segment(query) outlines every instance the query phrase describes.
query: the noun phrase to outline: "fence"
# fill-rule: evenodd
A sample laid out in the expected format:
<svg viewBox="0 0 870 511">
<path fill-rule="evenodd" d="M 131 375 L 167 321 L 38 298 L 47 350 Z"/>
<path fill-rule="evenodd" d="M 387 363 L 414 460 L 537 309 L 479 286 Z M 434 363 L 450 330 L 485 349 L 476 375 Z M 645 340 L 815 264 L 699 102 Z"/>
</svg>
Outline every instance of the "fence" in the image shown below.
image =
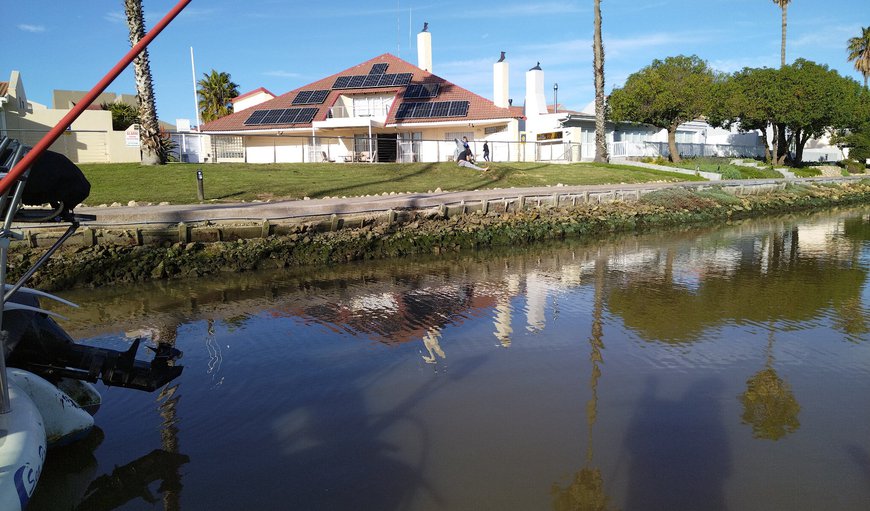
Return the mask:
<svg viewBox="0 0 870 511">
<path fill-rule="evenodd" d="M 76 163 L 107 163 L 112 162 L 110 132 L 82 130 L 75 131 L 67 130 L 48 148 L 53 151 L 64 155 Z M 18 140 L 24 145 L 33 147 L 49 132 L 46 130 L 12 129 L 5 129 L 2 134 Z M 123 133 L 121 133 L 121 144 L 123 144 Z"/>
<path fill-rule="evenodd" d="M 681 157 L 735 157 L 752 158 L 764 156 L 764 146 L 757 146 L 689 143 L 677 143 L 677 149 Z M 667 142 L 615 142 L 608 145 L 611 158 L 648 157 L 668 157 L 671 153 Z"/>
<path fill-rule="evenodd" d="M 190 163 L 234 162 L 239 163 L 382 162 L 397 162 L 401 163 L 453 161 L 456 151 L 455 140 L 409 139 L 407 134 L 379 134 L 338 137 L 317 135 L 316 131 L 313 136 L 295 135 L 210 135 L 195 133 L 170 133 L 173 142 L 172 155 L 176 161 Z M 140 162 L 139 147 L 127 145 L 123 132 L 87 131 L 68 131 L 51 146 L 51 150 L 64 154 L 76 163 Z M 535 161 L 557 163 L 591 161 L 595 155 L 595 145 L 590 143 L 487 140 L 491 162 Z M 764 147 L 751 146 L 677 143 L 680 156 L 763 157 Z M 669 156 L 668 144 L 663 142 L 615 142 L 608 145 L 610 158 Z M 26 145 L 34 145 L 45 135 L 46 131 L 6 129 L 8 136 L 18 139 Z M 479 161 L 483 160 L 483 140 L 469 140 L 471 150 Z M 820 155 L 807 150 L 804 155 L 819 160 Z M 838 159 L 837 155 L 825 153 L 821 158 Z"/>
</svg>

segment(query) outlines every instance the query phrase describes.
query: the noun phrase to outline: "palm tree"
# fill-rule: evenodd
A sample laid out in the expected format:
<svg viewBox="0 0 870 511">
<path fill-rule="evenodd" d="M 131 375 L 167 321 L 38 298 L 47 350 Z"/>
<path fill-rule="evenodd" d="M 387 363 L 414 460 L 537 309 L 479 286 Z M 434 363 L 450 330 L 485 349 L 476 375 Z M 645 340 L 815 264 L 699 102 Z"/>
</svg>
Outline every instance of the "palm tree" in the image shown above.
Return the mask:
<svg viewBox="0 0 870 511">
<path fill-rule="evenodd" d="M 786 37 L 787 15 L 787 7 L 791 0 L 772 0 L 775 4 L 779 5 L 782 11 L 782 21 L 781 30 L 782 34 L 781 39 L 781 67 L 784 67 L 786 64 Z"/>
<path fill-rule="evenodd" d="M 868 76 L 870 76 L 870 26 L 863 28 L 860 36 L 849 39 L 847 49 L 849 53 L 848 58 L 849 61 L 854 61 L 854 68 L 864 76 L 864 86 L 866 90 L 868 86 Z"/>
<path fill-rule="evenodd" d="M 218 72 L 212 68 L 211 73 L 204 73 L 204 78 L 198 81 L 199 105 L 201 112 L 203 122 L 208 122 L 232 113 L 233 109 L 231 100 L 239 95 L 238 89 L 238 85 L 232 82 L 230 74 L 225 72 Z"/>
<path fill-rule="evenodd" d="M 594 38 L 593 47 L 594 59 L 593 66 L 594 70 L 595 92 L 595 111 L 596 149 L 594 161 L 601 163 L 607 162 L 608 158 L 606 140 L 604 78 L 604 54 L 601 31 L 602 22 L 601 17 L 600 4 L 601 0 L 594 0 Z"/>
<path fill-rule="evenodd" d="M 142 165 L 157 165 L 166 163 L 166 156 L 161 140 L 157 118 L 156 107 L 147 48 L 141 52 L 134 60 L 134 73 L 139 104 L 140 134 L 142 145 Z M 145 26 L 141 0 L 124 0 L 126 16 L 130 34 L 129 38 L 132 46 L 145 36 Z"/>
</svg>

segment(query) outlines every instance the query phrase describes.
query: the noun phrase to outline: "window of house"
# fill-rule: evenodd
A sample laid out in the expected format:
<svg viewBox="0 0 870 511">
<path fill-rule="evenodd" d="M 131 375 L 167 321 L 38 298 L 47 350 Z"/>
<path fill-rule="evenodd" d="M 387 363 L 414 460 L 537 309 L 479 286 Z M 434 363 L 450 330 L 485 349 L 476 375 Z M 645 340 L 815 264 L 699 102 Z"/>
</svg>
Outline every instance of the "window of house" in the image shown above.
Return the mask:
<svg viewBox="0 0 870 511">
<path fill-rule="evenodd" d="M 393 96 L 373 95 L 354 95 L 352 99 L 353 117 L 382 117 L 386 116 L 390 109 L 394 98 Z"/>
<path fill-rule="evenodd" d="M 676 133 L 676 143 L 693 143 L 694 139 L 695 131 L 679 131 L 679 129 Z"/>
<path fill-rule="evenodd" d="M 467 138 L 470 142 L 474 140 L 474 132 L 446 132 L 444 136 L 444 140 L 452 141 L 455 139 L 463 140 L 462 139 L 463 136 Z"/>
</svg>

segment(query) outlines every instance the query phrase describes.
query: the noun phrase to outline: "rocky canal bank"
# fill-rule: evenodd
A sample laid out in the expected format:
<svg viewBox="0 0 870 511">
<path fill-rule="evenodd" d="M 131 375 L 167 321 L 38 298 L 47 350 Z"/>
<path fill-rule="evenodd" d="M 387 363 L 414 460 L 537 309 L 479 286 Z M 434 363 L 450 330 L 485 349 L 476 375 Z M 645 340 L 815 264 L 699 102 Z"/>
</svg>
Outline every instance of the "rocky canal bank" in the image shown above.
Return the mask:
<svg viewBox="0 0 870 511">
<path fill-rule="evenodd" d="M 184 224 L 162 229 L 84 229 L 79 240 L 58 253 L 33 278 L 30 285 L 48 290 L 138 282 L 159 279 L 195 277 L 223 272 L 239 272 L 265 268 L 278 268 L 336 264 L 352 261 L 422 254 L 436 254 L 504 245 L 519 246 L 546 240 L 600 236 L 608 233 L 644 231 L 653 228 L 729 221 L 761 215 L 789 213 L 870 203 L 870 180 L 835 183 L 779 183 L 743 196 L 735 187 L 672 187 L 644 193 L 624 194 L 590 200 L 589 195 L 569 197 L 553 193 L 548 200 L 519 198 L 448 206 L 396 209 L 370 214 L 362 213 L 340 217 L 333 215 L 310 221 L 276 225 L 269 222 L 190 226 Z M 9 260 L 10 279 L 14 279 L 44 252 L 43 243 L 28 233 L 24 241 L 13 246 Z"/>
</svg>

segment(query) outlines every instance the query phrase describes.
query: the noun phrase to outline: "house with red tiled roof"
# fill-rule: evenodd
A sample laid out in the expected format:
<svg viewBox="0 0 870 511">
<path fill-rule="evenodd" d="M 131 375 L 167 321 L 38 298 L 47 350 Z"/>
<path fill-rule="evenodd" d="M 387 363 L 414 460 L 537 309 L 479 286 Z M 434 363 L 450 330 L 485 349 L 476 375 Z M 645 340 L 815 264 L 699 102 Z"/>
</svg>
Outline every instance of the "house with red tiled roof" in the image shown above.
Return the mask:
<svg viewBox="0 0 870 511">
<path fill-rule="evenodd" d="M 243 161 L 251 163 L 342 161 L 411 162 L 418 161 L 446 161 L 454 158 L 455 140 L 465 136 L 474 144 L 475 153 L 481 153 L 484 140 L 492 147 L 499 141 L 518 141 L 522 107 L 511 107 L 506 97 L 508 75 L 504 73 L 504 96 L 495 102 L 469 91 L 431 72 L 431 39 L 425 30 L 418 35 L 418 66 L 387 53 L 270 99 L 259 89 L 243 95 L 243 100 L 255 94 L 261 101 L 241 109 L 237 106 L 234 113 L 204 124 L 201 131 L 212 136 L 215 161 Z"/>
</svg>

